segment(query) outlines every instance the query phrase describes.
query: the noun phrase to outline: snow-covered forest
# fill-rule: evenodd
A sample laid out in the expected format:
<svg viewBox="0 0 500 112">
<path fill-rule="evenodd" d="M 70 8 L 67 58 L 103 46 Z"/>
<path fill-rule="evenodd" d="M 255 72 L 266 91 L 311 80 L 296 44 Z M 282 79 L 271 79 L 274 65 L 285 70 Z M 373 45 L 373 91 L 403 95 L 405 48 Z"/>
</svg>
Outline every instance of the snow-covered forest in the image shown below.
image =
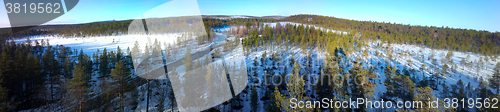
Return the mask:
<svg viewBox="0 0 500 112">
<path fill-rule="evenodd" d="M 91 26 L 73 28 L 78 30 L 93 29 L 86 33 L 70 35 L 73 29 L 66 29 L 67 32 L 44 32 L 22 37 L 12 37 L 2 42 L 0 57 L 0 98 L 2 102 L 0 110 L 11 111 L 182 111 L 355 111 L 499 111 L 494 108 L 467 108 L 469 98 L 473 98 L 475 102 L 487 102 L 493 106 L 495 102 L 491 99 L 499 97 L 500 81 L 499 34 L 477 31 L 361 21 L 347 20 L 337 18 L 311 15 L 297 15 L 284 18 L 275 19 L 263 18 L 237 18 L 225 19 L 203 18 L 206 34 L 189 32 L 171 32 L 159 34 L 128 34 L 121 28 L 127 21 L 107 23 L 116 26 L 103 31 L 95 30 Z M 459 107 L 453 108 L 444 107 L 446 101 L 440 102 L 439 108 L 365 108 L 366 104 L 361 104 L 359 108 L 323 108 L 313 103 L 324 98 L 343 101 L 360 98 L 376 101 L 431 101 L 431 99 L 464 98 L 465 102 L 458 102 Z M 310 108 L 293 108 L 292 100 L 310 102 Z M 149 75 L 159 68 L 164 68 L 162 74 L 152 79 L 143 78 L 143 75 Z M 189 29 L 197 26 L 181 21 L 180 26 Z M 145 66 L 139 63 L 146 63 L 156 68 Z M 230 95 L 218 90 L 229 90 Z M 144 58 L 156 56 L 163 58 Z M 423 107 L 431 105 L 424 102 Z M 106 23 L 97 23 L 104 27 Z M 474 40 L 477 43 L 466 43 Z M 199 101 L 194 104 L 188 101 Z"/>
</svg>

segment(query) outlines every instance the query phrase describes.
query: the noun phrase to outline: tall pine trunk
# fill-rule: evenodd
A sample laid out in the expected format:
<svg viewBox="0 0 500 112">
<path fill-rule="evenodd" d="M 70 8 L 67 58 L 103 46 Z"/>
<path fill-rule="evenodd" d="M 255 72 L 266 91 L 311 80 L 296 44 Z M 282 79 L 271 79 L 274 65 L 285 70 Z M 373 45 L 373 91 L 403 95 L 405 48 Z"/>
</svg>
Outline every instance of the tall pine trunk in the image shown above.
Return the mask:
<svg viewBox="0 0 500 112">
<path fill-rule="evenodd" d="M 81 112 L 82 112 L 82 109 L 83 105 L 82 104 L 83 100 L 82 97 L 83 99 L 83 94 L 80 94 L 80 98 L 82 99 L 79 99 L 79 105 L 78 106 L 80 107 L 78 107 L 80 111 Z M 80 92 L 82 92 L 81 90 Z"/>
<path fill-rule="evenodd" d="M 146 104 L 147 108 L 146 106 L 146 112 L 150 111 L 149 110 L 149 100 L 150 98 L 149 93 L 149 89 L 150 85 L 149 84 L 150 80 L 148 78 L 147 81 L 147 92 L 146 90 L 147 94 L 147 106 Z"/>
<path fill-rule="evenodd" d="M 119 94 L 120 105 L 119 103 L 120 112 L 124 112 L 123 108 L 123 104 L 122 91 L 122 86 L 121 88 L 122 84 L 120 84 L 119 88 L 119 92 L 118 96 Z"/>
</svg>

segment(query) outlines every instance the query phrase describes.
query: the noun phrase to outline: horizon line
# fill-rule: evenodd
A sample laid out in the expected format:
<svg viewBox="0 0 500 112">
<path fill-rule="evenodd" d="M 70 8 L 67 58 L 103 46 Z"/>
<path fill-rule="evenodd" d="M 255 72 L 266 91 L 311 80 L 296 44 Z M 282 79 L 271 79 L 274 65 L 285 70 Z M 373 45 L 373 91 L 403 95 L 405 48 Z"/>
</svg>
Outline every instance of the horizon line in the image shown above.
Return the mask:
<svg viewBox="0 0 500 112">
<path fill-rule="evenodd" d="M 242 16 L 254 18 L 260 18 L 264 17 L 277 16 L 288 17 L 300 15 L 308 15 L 319 16 L 332 17 L 340 19 L 356 21 L 363 22 L 363 21 L 368 22 L 384 23 L 404 25 L 426 27 L 445 28 L 463 30 L 472 30 L 482 32 L 487 31 L 485 32 L 496 33 L 500 33 L 500 31 L 495 31 L 483 30 L 467 28 L 454 27 L 446 26 L 441 26 L 425 25 L 406 23 L 399 23 L 387 21 L 364 20 L 360 20 L 343 18 L 334 16 L 321 15 L 315 14 L 301 14 L 281 15 L 273 15 L 261 16 L 241 15 L 228 15 L 214 14 L 212 15 L 209 14 L 205 15 L 196 15 L 176 16 L 173 17 L 181 17 L 196 16 L 200 16 L 203 18 L 211 18 L 205 16 Z M 112 19 L 114 20 L 106 20 L 89 22 L 73 23 L 57 23 L 47 24 L 45 23 L 41 25 L 36 26 L 34 27 L 45 26 L 66 25 L 76 25 L 81 24 L 98 23 L 105 22 L 120 21 L 124 21 L 137 20 L 135 19 L 122 19 L 118 20 Z M 0 26 L 0 29 L 12 28 L 14 27 L 8 26 Z M 142 19 L 162 18 L 170 18 L 168 17 L 154 17 L 150 18 L 144 18 Z M 30 27 L 28 26 L 18 26 L 21 27 Z M 281 19 L 277 19 L 275 20 L 279 20 Z"/>
</svg>

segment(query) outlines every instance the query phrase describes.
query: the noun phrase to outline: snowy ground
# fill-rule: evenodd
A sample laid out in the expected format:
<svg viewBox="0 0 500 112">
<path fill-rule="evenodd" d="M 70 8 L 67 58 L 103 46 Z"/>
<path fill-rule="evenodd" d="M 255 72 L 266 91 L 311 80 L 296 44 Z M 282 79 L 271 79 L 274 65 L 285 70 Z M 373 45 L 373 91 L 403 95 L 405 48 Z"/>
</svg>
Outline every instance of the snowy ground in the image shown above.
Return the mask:
<svg viewBox="0 0 500 112">
<path fill-rule="evenodd" d="M 433 64 L 432 59 L 428 59 L 432 50 L 432 49 L 427 48 L 414 45 L 403 45 L 399 44 L 383 45 L 388 47 L 393 50 L 392 56 L 393 54 L 394 59 L 388 59 L 388 55 L 385 51 L 383 47 L 377 48 L 375 45 L 380 42 L 371 42 L 367 48 L 362 48 L 362 50 L 368 50 L 369 52 L 367 57 L 361 57 L 365 64 L 365 68 L 372 66 L 376 66 L 376 73 L 379 78 L 374 81 L 377 85 L 375 89 L 374 100 L 379 100 L 380 96 L 387 90 L 383 82 L 386 78 L 382 67 L 386 68 L 387 64 L 395 66 L 402 72 L 403 68 L 410 69 L 414 69 L 417 71 L 411 76 L 416 75 L 419 80 L 422 80 L 422 71 L 426 77 L 431 77 L 431 75 L 436 75 L 434 69 L 429 69 L 431 64 L 441 70 L 442 65 L 441 60 L 444 60 L 444 56 L 440 56 L 441 53 L 445 55 L 449 50 L 435 50 L 435 58 L 439 64 Z M 461 59 L 466 57 L 468 53 L 453 51 L 453 55 L 452 57 L 453 63 L 457 64 L 456 68 L 452 69 L 450 64 L 449 73 L 444 77 L 447 86 L 457 84 L 457 80 L 462 80 L 465 85 L 470 84 L 474 88 L 478 87 L 481 80 L 486 80 L 493 72 L 494 64 L 500 62 L 499 58 L 494 61 L 490 59 L 486 64 L 485 68 L 481 68 L 478 73 L 474 68 L 463 67 L 463 66 L 459 64 Z M 270 47 L 266 49 L 253 52 L 246 58 L 246 62 L 249 68 L 254 68 L 254 62 L 255 56 L 259 60 L 257 66 L 256 77 L 262 78 L 264 74 L 264 67 L 260 67 L 261 63 L 262 54 L 266 51 L 268 57 L 276 51 L 272 51 Z M 302 53 L 301 48 L 292 48 L 288 51 L 281 52 L 281 57 L 278 58 L 286 61 L 292 58 L 296 59 L 301 65 L 306 65 L 306 60 L 307 55 Z M 312 79 L 317 79 L 319 75 L 317 71 L 322 64 L 324 53 L 318 52 L 316 49 L 312 51 L 313 60 L 318 60 L 311 63 L 313 71 L 309 71 L 306 73 L 311 73 Z M 469 53 L 470 57 L 468 61 L 476 61 L 485 56 L 477 54 Z M 349 61 L 354 61 L 356 58 L 361 56 L 362 52 L 361 50 L 348 57 Z M 268 88 L 257 86 L 260 99 L 264 96 L 264 89 L 268 89 Z M 309 95 L 316 94 L 311 86 L 306 86 L 305 88 Z M 442 90 L 441 86 L 438 86 L 438 90 L 435 90 L 434 95 L 439 98 L 441 98 L 439 94 Z M 263 111 L 268 104 L 263 103 L 260 100 L 259 107 L 260 111 Z M 244 109 L 250 109 L 250 101 L 244 100 Z M 271 59 L 267 59 L 265 65 L 269 66 L 273 63 Z M 420 70 L 421 66 L 424 62 L 427 65 L 427 69 Z M 291 65 L 284 65 L 288 68 L 289 74 L 292 67 Z M 279 69 L 274 72 L 284 73 L 284 69 Z M 422 61 L 419 56 L 423 55 L 425 59 Z M 351 69 L 353 65 L 348 65 L 347 70 Z M 245 94 L 246 98 L 249 99 L 250 94 Z M 379 52 L 381 55 L 375 55 L 375 51 Z M 290 53 L 293 53 L 295 57 L 292 57 Z M 408 61 L 408 60 L 411 60 L 411 66 Z M 302 66 L 302 70 L 306 68 Z"/>
<path fill-rule="evenodd" d="M 404 68 L 415 69 L 417 77 L 421 79 L 422 72 L 427 78 L 435 74 L 434 69 L 429 69 L 431 64 L 439 69 L 443 66 L 442 61 L 447 53 L 447 50 L 435 50 L 435 58 L 438 64 L 433 64 L 432 59 L 428 59 L 433 50 L 428 48 L 414 45 L 396 44 L 389 45 L 376 41 L 366 43 L 370 46 L 362 49 L 369 51 L 368 56 L 360 58 L 368 64 L 364 67 L 372 66 L 376 66 L 376 73 L 378 77 L 375 82 L 377 86 L 375 89 L 374 99 L 376 100 L 387 90 L 383 83 L 385 79 L 384 71 L 381 67 L 386 67 L 387 65 L 396 66 L 401 70 Z M 49 40 L 51 45 L 62 45 L 76 49 L 82 49 L 86 54 L 91 55 L 98 49 L 116 50 L 119 45 L 123 52 L 128 47 L 132 48 L 136 40 L 143 45 L 149 41 L 147 37 L 159 38 L 159 42 L 173 43 L 181 34 L 167 34 L 163 35 L 126 35 L 97 37 L 75 38 L 47 37 L 48 36 L 41 37 L 39 36 L 30 38 L 33 41 Z M 301 49 L 293 47 L 287 51 L 282 45 L 274 49 L 268 48 L 262 48 L 245 57 L 242 48 L 237 48 L 235 52 L 226 53 L 224 57 L 226 63 L 236 63 L 237 66 L 241 61 L 237 60 L 244 60 L 247 67 L 250 70 L 256 68 L 256 77 L 261 78 L 264 76 L 264 67 L 260 66 L 262 64 L 270 66 L 274 63 L 271 59 L 266 59 L 264 63 L 257 62 L 258 66 L 254 66 L 254 58 L 261 60 L 264 50 L 270 58 L 272 53 L 279 52 L 278 58 L 285 62 L 286 69 L 289 74 L 293 67 L 286 62 L 293 58 L 302 65 L 305 65 L 307 55 L 302 53 Z M 500 62 L 499 59 L 490 59 L 485 62 L 485 67 L 478 71 L 473 67 L 464 67 L 458 63 L 469 54 L 470 55 L 469 62 L 473 62 L 486 57 L 478 54 L 459 52 L 454 51 L 452 59 L 457 68 L 444 77 L 446 81 L 447 85 L 455 84 L 460 79 L 466 84 L 470 83 L 474 87 L 478 87 L 480 81 L 489 77 L 493 72 L 494 64 Z M 308 72 L 313 78 L 313 80 L 319 76 L 319 66 L 321 66 L 325 55 L 324 52 L 311 48 L 313 60 L 311 64 L 312 66 Z M 250 84 L 245 93 L 241 93 L 240 97 L 244 106 L 241 110 L 251 110 L 250 101 L 250 89 L 254 86 Z M 192 53 L 205 49 L 210 45 L 204 45 L 198 46 L 192 40 L 187 47 L 192 47 Z M 186 47 L 179 47 L 177 53 L 172 60 L 181 59 L 185 54 Z M 352 61 L 361 56 L 362 50 L 347 57 Z M 258 86 L 259 99 L 263 97 L 267 88 Z M 263 111 L 269 104 L 259 100 L 259 111 Z M 139 107 L 134 111 L 145 110 L 145 100 L 139 102 Z M 388 47 L 392 51 L 393 59 L 388 59 L 388 54 L 384 47 Z M 316 94 L 311 86 L 305 87 L 309 95 Z M 229 110 L 231 107 L 218 105 L 216 107 L 222 110 Z M 438 89 L 434 92 L 435 96 L 439 97 L 438 93 L 442 90 L 440 85 Z M 284 73 L 285 69 L 281 68 L 273 71 L 279 73 Z M 145 98 L 144 92 L 139 92 L 139 99 Z M 176 71 L 184 71 L 184 66 L 179 66 Z M 298 24 L 300 23 L 282 22 L 281 25 L 290 24 Z M 225 34 L 217 33 L 217 37 L 226 37 Z M 145 86 L 144 85 L 137 88 L 138 90 L 143 91 Z M 27 39 L 19 39 L 15 42 L 25 42 Z M 264 23 L 274 27 L 277 23 Z M 221 59 L 214 61 L 215 64 L 222 63 Z M 427 65 L 426 69 L 421 70 L 423 63 Z M 330 31 L 348 33 L 344 31 L 327 30 Z M 231 28 L 223 28 L 222 31 L 226 31 Z M 99 82 L 94 82 L 97 84 L 92 87 L 98 87 Z M 95 76 L 91 79 L 99 81 Z M 349 70 L 353 66 L 347 65 Z M 424 60 L 420 59 L 422 55 L 424 56 Z M 250 78 L 249 83 L 254 82 Z M 165 104 L 168 110 L 169 104 Z M 307 67 L 301 66 L 302 70 Z M 127 110 L 133 107 L 126 107 Z M 179 74 L 183 77 L 183 72 Z M 377 56 L 375 52 L 380 53 Z M 150 104 L 151 107 L 156 104 Z M 204 61 L 202 57 L 200 61 Z"/>
</svg>

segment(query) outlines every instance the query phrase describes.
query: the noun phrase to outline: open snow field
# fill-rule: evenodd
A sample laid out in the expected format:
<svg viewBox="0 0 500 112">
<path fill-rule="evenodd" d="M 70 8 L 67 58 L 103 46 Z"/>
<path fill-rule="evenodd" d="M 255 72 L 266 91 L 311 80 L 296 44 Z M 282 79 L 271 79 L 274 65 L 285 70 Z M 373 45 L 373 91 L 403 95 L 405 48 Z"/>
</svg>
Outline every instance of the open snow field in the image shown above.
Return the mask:
<svg viewBox="0 0 500 112">
<path fill-rule="evenodd" d="M 139 43 L 139 48 L 143 50 L 146 44 L 151 45 L 150 43 L 154 43 L 156 38 L 162 45 L 162 49 L 164 48 L 164 44 L 172 44 L 177 41 L 178 37 L 189 35 L 185 33 L 170 33 L 172 34 L 152 35 L 142 35 L 138 34 L 134 35 L 120 35 L 112 36 L 90 37 L 75 37 L 67 38 L 56 36 L 34 36 L 29 38 L 34 43 L 35 40 L 39 42 L 39 43 L 43 40 L 50 43 L 51 46 L 58 45 L 62 45 L 66 47 L 70 47 L 73 49 L 79 49 L 77 50 L 83 49 L 84 53 L 91 56 L 93 52 L 94 54 L 98 48 L 101 52 L 105 47 L 109 51 L 116 51 L 118 46 L 125 52 L 128 46 L 131 50 L 133 48 L 136 41 Z M 21 43 L 26 42 L 27 38 L 22 38 L 24 39 L 19 39 L 13 40 L 17 43 Z"/>
</svg>

